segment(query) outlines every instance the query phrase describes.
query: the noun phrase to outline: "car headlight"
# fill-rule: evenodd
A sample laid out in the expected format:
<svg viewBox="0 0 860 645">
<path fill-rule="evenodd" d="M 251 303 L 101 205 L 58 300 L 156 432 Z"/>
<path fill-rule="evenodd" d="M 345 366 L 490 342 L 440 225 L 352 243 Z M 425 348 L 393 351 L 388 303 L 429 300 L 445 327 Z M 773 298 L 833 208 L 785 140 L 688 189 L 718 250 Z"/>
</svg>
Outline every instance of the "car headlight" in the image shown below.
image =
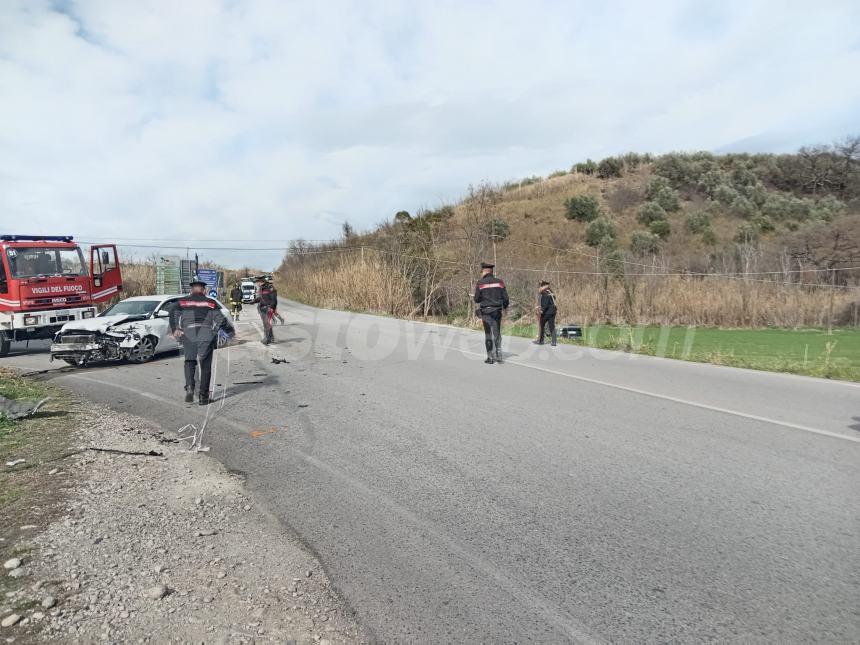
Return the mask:
<svg viewBox="0 0 860 645">
<path fill-rule="evenodd" d="M 29 326 L 33 326 L 37 325 L 39 320 L 38 316 L 25 316 L 24 319 L 24 325 Z"/>
<path fill-rule="evenodd" d="M 93 318 L 95 314 L 94 310 L 87 310 L 82 312 L 82 318 L 85 319 L 89 318 Z"/>
</svg>

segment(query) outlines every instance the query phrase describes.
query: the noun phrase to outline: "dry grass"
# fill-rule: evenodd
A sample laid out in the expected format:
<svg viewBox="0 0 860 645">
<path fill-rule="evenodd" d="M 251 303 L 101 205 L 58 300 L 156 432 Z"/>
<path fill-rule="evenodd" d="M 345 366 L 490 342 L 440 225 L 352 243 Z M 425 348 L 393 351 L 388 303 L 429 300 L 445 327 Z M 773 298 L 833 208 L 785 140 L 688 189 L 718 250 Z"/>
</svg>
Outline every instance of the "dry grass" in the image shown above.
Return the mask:
<svg viewBox="0 0 860 645">
<path fill-rule="evenodd" d="M 362 260 L 359 250 L 345 254 L 314 260 L 291 268 L 280 276 L 279 285 L 286 294 L 295 299 L 324 308 L 335 308 L 356 311 L 370 311 L 398 316 L 409 316 L 413 309 L 411 292 L 408 281 L 396 264 L 388 263 L 380 256 L 368 253 L 366 258 Z"/>
<path fill-rule="evenodd" d="M 598 277 L 559 284 L 556 289 L 561 315 L 566 321 L 585 323 L 684 325 L 698 325 L 720 327 L 827 327 L 831 292 L 826 288 L 814 288 L 714 278 L 697 278 L 648 276 L 628 280 L 628 288 L 618 281 L 605 285 Z M 839 312 L 858 307 L 850 292 L 841 291 L 834 295 L 835 310 Z"/>
<path fill-rule="evenodd" d="M 499 262 L 499 274 L 507 283 L 512 300 L 511 319 L 530 319 L 535 304 L 537 280 L 546 279 L 553 283 L 562 320 L 584 324 L 625 324 L 696 325 L 733 328 L 750 327 L 781 327 L 785 328 L 826 327 L 829 321 L 832 294 L 834 316 L 841 324 L 856 325 L 860 320 L 860 305 L 854 291 L 815 286 L 805 286 L 767 281 L 670 275 L 629 275 L 624 278 L 556 273 L 558 265 L 546 262 L 544 271 L 504 270 L 510 261 L 529 265 L 528 257 Z M 390 255 L 378 254 L 368 247 L 363 262 L 359 250 L 293 259 L 280 277 L 279 284 L 284 295 L 315 306 L 382 313 L 410 318 L 417 314 L 408 272 Z M 448 308 L 448 320 L 466 323 L 472 314 L 468 299 L 475 277 L 462 267 L 452 265 L 447 282 L 455 306 Z M 582 271 L 595 270 L 584 261 L 577 264 Z M 533 259 L 531 266 L 541 265 Z"/>
<path fill-rule="evenodd" d="M 120 265 L 123 276 L 123 288 L 122 297 L 129 297 L 154 294 L 156 287 L 156 269 L 154 263 L 146 262 L 138 262 Z"/>
</svg>

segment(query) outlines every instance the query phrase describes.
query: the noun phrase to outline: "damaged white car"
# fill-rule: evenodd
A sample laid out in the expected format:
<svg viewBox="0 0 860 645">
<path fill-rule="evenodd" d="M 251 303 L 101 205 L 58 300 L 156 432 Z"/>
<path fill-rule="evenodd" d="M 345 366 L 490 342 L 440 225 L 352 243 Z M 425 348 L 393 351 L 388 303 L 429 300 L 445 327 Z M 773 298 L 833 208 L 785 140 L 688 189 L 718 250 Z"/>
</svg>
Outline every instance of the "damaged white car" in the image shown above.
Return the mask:
<svg viewBox="0 0 860 645">
<path fill-rule="evenodd" d="M 156 296 L 131 297 L 118 302 L 95 318 L 71 322 L 63 326 L 55 336 L 51 349 L 51 358 L 62 360 L 72 365 L 83 367 L 92 362 L 124 360 L 139 363 L 147 362 L 160 353 L 177 350 L 181 345 L 169 332 L 169 313 L 172 306 L 181 296 Z M 223 305 L 218 303 L 223 315 L 229 320 L 230 314 Z"/>
</svg>

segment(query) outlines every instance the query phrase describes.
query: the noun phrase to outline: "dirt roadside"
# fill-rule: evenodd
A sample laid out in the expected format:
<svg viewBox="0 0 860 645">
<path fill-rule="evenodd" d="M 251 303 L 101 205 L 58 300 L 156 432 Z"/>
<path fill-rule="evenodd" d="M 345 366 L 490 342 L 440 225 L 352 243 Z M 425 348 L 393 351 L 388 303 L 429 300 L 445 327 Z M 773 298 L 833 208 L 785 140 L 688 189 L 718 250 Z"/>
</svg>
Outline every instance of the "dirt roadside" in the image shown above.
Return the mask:
<svg viewBox="0 0 860 645">
<path fill-rule="evenodd" d="M 0 573 L 0 640 L 7 642 L 203 642 L 212 643 L 315 642 L 360 642 L 369 640 L 333 590 L 316 558 L 250 498 L 240 479 L 204 453 L 187 452 L 186 443 L 148 421 L 66 396 L 20 427 L 26 432 L 39 432 L 51 443 L 49 456 L 33 446 L 33 440 L 1 443 L 0 484 L 13 493 L 0 503 L 0 552 L 5 566 Z M 15 456 L 27 456 L 27 462 L 9 467 L 5 463 Z"/>
</svg>

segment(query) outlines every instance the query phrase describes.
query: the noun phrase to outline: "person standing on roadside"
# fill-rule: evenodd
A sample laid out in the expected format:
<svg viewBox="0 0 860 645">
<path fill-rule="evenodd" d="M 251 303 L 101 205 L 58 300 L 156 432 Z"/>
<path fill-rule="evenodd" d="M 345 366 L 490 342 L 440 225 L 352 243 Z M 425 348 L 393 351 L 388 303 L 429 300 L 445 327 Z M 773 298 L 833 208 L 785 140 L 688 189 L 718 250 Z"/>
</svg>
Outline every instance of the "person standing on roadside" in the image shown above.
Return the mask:
<svg viewBox="0 0 860 645">
<path fill-rule="evenodd" d="M 259 298 L 258 309 L 263 326 L 264 336 L 262 343 L 266 345 L 274 342 L 274 338 L 272 326 L 272 322 L 277 306 L 277 293 L 271 283 L 261 276 L 257 280 L 259 292 Z"/>
<path fill-rule="evenodd" d="M 191 403 L 194 399 L 196 374 L 199 362 L 200 370 L 199 393 L 199 405 L 207 405 L 210 401 L 210 389 L 212 360 L 219 333 L 223 331 L 230 335 L 234 335 L 234 329 L 231 323 L 223 314 L 217 301 L 205 295 L 207 283 L 199 279 L 195 279 L 190 283 L 191 293 L 178 299 L 170 310 L 169 321 L 170 330 L 174 337 L 182 343 L 184 349 L 185 403 Z"/>
<path fill-rule="evenodd" d="M 239 321 L 241 312 L 243 308 L 242 299 L 243 301 L 243 295 L 239 283 L 235 283 L 230 293 L 230 301 L 232 314 L 235 321 Z"/>
<path fill-rule="evenodd" d="M 509 298 L 504 282 L 494 275 L 494 264 L 482 262 L 481 267 L 482 272 L 481 277 L 476 284 L 474 300 L 478 307 L 475 315 L 481 318 L 484 328 L 487 357 L 484 363 L 491 364 L 495 362 L 502 363 L 501 340 L 501 325 L 502 315 L 509 305 Z"/>
<path fill-rule="evenodd" d="M 548 329 L 552 346 L 557 346 L 556 325 L 556 321 L 557 307 L 555 294 L 551 289 L 550 284 L 545 281 L 541 281 L 539 285 L 539 304 L 537 308 L 539 316 L 539 338 L 534 343 L 539 345 L 543 345 L 547 329 Z"/>
</svg>

